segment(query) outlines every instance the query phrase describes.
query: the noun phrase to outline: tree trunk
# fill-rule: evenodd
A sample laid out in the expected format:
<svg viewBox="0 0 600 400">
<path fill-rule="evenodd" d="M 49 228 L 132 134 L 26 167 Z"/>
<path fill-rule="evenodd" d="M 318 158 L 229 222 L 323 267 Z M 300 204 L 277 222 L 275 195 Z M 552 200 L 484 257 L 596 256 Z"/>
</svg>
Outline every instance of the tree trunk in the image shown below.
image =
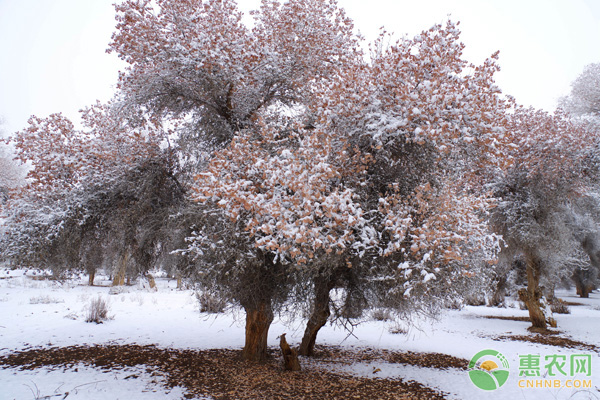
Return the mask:
<svg viewBox="0 0 600 400">
<path fill-rule="evenodd" d="M 330 309 L 329 305 L 330 301 L 329 293 L 333 287 L 335 280 L 333 274 L 330 277 L 321 279 L 314 279 L 315 295 L 312 313 L 308 321 L 298 353 L 303 356 L 314 356 L 314 348 L 318 332 L 326 323 L 330 315 Z"/>
<path fill-rule="evenodd" d="M 528 284 L 527 289 L 522 289 L 518 292 L 520 300 L 525 303 L 529 312 L 530 319 L 534 328 L 547 329 L 547 318 L 542 307 L 542 290 L 539 285 L 542 265 L 541 264 L 541 260 L 536 256 L 530 255 L 526 255 L 526 266 L 527 282 Z M 550 316 L 548 316 L 549 322 L 554 325 L 553 320 Z"/>
<path fill-rule="evenodd" d="M 291 371 L 300 371 L 301 367 L 298 358 L 298 354 L 296 349 L 291 348 L 287 342 L 285 336 L 285 332 L 280 337 L 280 346 L 282 353 L 284 361 L 284 369 Z"/>
<path fill-rule="evenodd" d="M 127 270 L 127 266 L 129 261 L 129 253 L 128 251 L 123 254 L 123 255 L 120 261 L 118 269 L 115 274 L 112 284 L 112 286 L 123 286 L 125 283 L 125 278 Z"/>
<path fill-rule="evenodd" d="M 155 289 L 156 287 L 156 283 L 154 277 L 150 274 L 149 273 L 145 275 L 149 283 L 149 285 L 151 289 Z"/>
<path fill-rule="evenodd" d="M 576 287 L 576 293 L 582 298 L 588 298 L 590 293 L 592 289 L 592 285 L 588 284 L 588 279 L 589 272 L 578 267 L 573 273 L 572 278 L 575 283 Z"/>
<path fill-rule="evenodd" d="M 580 298 L 589 298 L 589 294 L 591 291 L 589 285 L 587 285 L 580 281 L 576 281 L 576 288 L 577 294 L 578 296 L 579 294 Z"/>
<path fill-rule="evenodd" d="M 94 285 L 95 273 L 96 273 L 95 269 L 90 269 L 89 271 L 88 269 L 89 277 L 88 282 L 89 286 L 93 286 Z"/>
<path fill-rule="evenodd" d="M 242 354 L 245 360 L 261 362 L 266 360 L 267 356 L 267 345 L 268 331 L 273 319 L 273 312 L 270 303 L 264 302 L 255 307 L 245 307 L 246 315 L 246 321 L 245 344 Z"/>
</svg>

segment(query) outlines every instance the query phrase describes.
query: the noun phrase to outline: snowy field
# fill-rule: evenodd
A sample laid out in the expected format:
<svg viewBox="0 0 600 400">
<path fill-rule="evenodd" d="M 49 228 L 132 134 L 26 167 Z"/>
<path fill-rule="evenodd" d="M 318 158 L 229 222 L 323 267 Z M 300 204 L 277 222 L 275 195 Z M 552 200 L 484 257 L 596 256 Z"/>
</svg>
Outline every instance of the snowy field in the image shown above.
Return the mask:
<svg viewBox="0 0 600 400">
<path fill-rule="evenodd" d="M 571 314 L 557 314 L 559 337 L 590 345 L 585 348 L 567 348 L 509 339 L 512 336 L 533 336 L 527 329 L 531 323 L 504 319 L 490 319 L 485 316 L 510 317 L 527 317 L 527 312 L 515 307 L 504 308 L 472 307 L 445 312 L 437 321 L 422 321 L 418 327 L 406 328 L 394 322 L 367 322 L 358 326 L 350 337 L 344 329 L 328 325 L 321 330 L 316 343 L 337 346 L 354 351 L 366 348 L 392 351 L 446 354 L 468 360 L 482 349 L 496 349 L 508 359 L 510 374 L 508 382 L 497 390 L 486 392 L 474 386 L 465 370 L 454 368 L 440 369 L 377 361 L 350 364 L 323 363 L 318 366 L 345 373 L 374 378 L 398 378 L 415 381 L 444 392 L 451 399 L 471 399 L 483 397 L 490 399 L 600 399 L 600 294 L 593 292 L 588 299 L 579 299 L 573 292 L 564 291 L 557 294 L 564 300 L 582 304 L 570 306 Z M 157 278 L 158 290 L 151 290 L 144 284 L 116 289 L 108 287 L 109 282 L 97 279 L 96 283 L 104 286 L 86 287 L 86 278 L 63 283 L 37 279 L 29 272 L 0 269 L 0 356 L 32 348 L 59 347 L 76 345 L 123 344 L 155 345 L 161 348 L 194 349 L 242 348 L 244 341 L 244 314 L 200 314 L 194 292 L 190 290 L 177 290 L 175 281 Z M 10 368 L 0 369 L 0 400 L 61 399 L 182 399 L 185 391 L 180 388 L 167 389 L 160 378 L 141 368 L 103 370 L 82 365 L 64 370 L 44 368 L 25 371 Z M 583 372 L 570 377 L 545 377 L 555 379 L 592 379 L 592 388 L 519 388 L 520 355 L 539 355 L 544 365 L 544 356 L 583 355 L 592 355 L 591 376 Z M 299 344 L 303 331 L 303 321 L 275 320 L 269 333 L 269 345 L 278 346 L 277 336 L 286 331 L 290 344 Z M 86 323 L 85 318 L 89 302 L 99 296 L 108 301 L 112 319 L 102 324 Z M 542 365 L 540 378 L 549 371 Z"/>
</svg>

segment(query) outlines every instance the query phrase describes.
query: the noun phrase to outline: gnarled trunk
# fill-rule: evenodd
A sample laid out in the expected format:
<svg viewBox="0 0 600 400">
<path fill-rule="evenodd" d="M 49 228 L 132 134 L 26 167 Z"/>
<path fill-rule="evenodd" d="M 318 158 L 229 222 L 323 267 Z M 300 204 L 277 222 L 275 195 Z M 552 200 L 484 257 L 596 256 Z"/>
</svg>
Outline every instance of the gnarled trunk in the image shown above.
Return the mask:
<svg viewBox="0 0 600 400">
<path fill-rule="evenodd" d="M 267 359 L 267 345 L 268 331 L 274 316 L 270 303 L 264 302 L 254 306 L 245 306 L 246 318 L 245 345 L 242 354 L 245 360 L 261 362 Z"/>
<path fill-rule="evenodd" d="M 522 289 L 518 292 L 520 300 L 525 303 L 529 312 L 529 316 L 532 323 L 532 327 L 536 328 L 547 329 L 547 322 L 556 327 L 556 323 L 552 317 L 545 314 L 546 305 L 542 303 L 543 294 L 540 285 L 540 281 L 542 265 L 542 261 L 535 255 L 528 254 L 526 257 L 526 261 L 527 289 Z"/>
<path fill-rule="evenodd" d="M 314 280 L 315 296 L 312 313 L 308 321 L 298 353 L 304 356 L 312 356 L 314 353 L 314 348 L 318 332 L 326 323 L 330 315 L 330 306 L 329 308 L 330 298 L 329 293 L 334 286 L 335 279 L 332 273 L 331 277 L 319 279 L 317 278 Z"/>
</svg>

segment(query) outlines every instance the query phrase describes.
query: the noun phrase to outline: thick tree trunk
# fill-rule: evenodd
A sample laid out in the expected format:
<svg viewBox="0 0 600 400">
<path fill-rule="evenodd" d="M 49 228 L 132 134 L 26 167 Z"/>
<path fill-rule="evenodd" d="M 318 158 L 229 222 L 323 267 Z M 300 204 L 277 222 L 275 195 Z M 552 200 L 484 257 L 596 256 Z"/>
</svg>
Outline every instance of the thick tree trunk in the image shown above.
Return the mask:
<svg viewBox="0 0 600 400">
<path fill-rule="evenodd" d="M 330 315 L 330 306 L 329 308 L 330 298 L 329 293 L 334 285 L 335 280 L 332 274 L 330 277 L 322 279 L 315 279 L 314 283 L 315 291 L 315 296 L 312 313 L 308 321 L 298 353 L 303 356 L 312 356 L 314 353 L 314 348 L 318 332 L 326 323 Z"/>
<path fill-rule="evenodd" d="M 263 302 L 256 307 L 245 307 L 246 313 L 246 321 L 245 344 L 242 354 L 245 360 L 261 362 L 266 360 L 267 356 L 267 345 L 268 331 L 273 320 L 273 312 L 270 303 Z"/>
<path fill-rule="evenodd" d="M 592 286 L 587 282 L 589 273 L 588 271 L 578 268 L 573 272 L 572 278 L 575 283 L 576 287 L 576 293 L 582 298 L 589 298 L 589 293 L 593 290 Z"/>
<path fill-rule="evenodd" d="M 576 292 L 580 297 L 581 298 L 589 298 L 589 293 L 591 292 L 590 287 L 591 286 L 586 285 L 580 281 L 576 281 Z"/>
<path fill-rule="evenodd" d="M 127 266 L 129 261 L 129 252 L 125 252 L 122 257 L 120 261 L 119 265 L 114 277 L 112 284 L 112 286 L 123 286 L 125 283 L 125 279 L 127 270 Z"/>
<path fill-rule="evenodd" d="M 531 255 L 526 255 L 526 261 L 527 289 L 521 289 L 518 293 L 521 301 L 525 303 L 529 312 L 530 319 L 534 328 L 547 329 L 547 318 L 542 307 L 542 300 L 543 294 L 539 284 L 540 283 L 541 269 L 542 268 L 541 261 L 537 256 Z M 548 316 L 550 324 L 556 325 L 552 318 Z"/>
</svg>

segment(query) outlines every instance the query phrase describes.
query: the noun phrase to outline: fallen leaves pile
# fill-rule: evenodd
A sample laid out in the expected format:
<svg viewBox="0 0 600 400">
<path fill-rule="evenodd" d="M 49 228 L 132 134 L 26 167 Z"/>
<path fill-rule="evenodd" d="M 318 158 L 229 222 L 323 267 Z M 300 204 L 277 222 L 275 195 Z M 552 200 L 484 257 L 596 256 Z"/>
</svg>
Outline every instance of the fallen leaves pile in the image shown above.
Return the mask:
<svg viewBox="0 0 600 400">
<path fill-rule="evenodd" d="M 303 370 L 299 372 L 284 371 L 277 350 L 272 348 L 270 360 L 263 364 L 250 363 L 242 360 L 239 351 L 225 349 L 205 350 L 187 350 L 163 349 L 152 346 L 128 345 L 108 345 L 104 346 L 76 346 L 55 348 L 33 349 L 13 353 L 0 358 L 0 368 L 35 369 L 41 367 L 75 369 L 80 364 L 111 370 L 143 365 L 151 375 L 161 375 L 169 388 L 179 386 L 185 389 L 187 398 L 210 396 L 215 399 L 380 399 L 444 399 L 444 394 L 412 381 L 406 382 L 399 379 L 390 379 L 355 377 L 325 370 L 322 366 L 334 359 L 340 362 L 364 361 L 375 360 L 444 368 L 460 364 L 463 369 L 467 361 L 439 354 L 399 353 L 368 349 L 355 352 L 332 347 L 319 346 L 315 359 L 302 359 Z"/>
</svg>

